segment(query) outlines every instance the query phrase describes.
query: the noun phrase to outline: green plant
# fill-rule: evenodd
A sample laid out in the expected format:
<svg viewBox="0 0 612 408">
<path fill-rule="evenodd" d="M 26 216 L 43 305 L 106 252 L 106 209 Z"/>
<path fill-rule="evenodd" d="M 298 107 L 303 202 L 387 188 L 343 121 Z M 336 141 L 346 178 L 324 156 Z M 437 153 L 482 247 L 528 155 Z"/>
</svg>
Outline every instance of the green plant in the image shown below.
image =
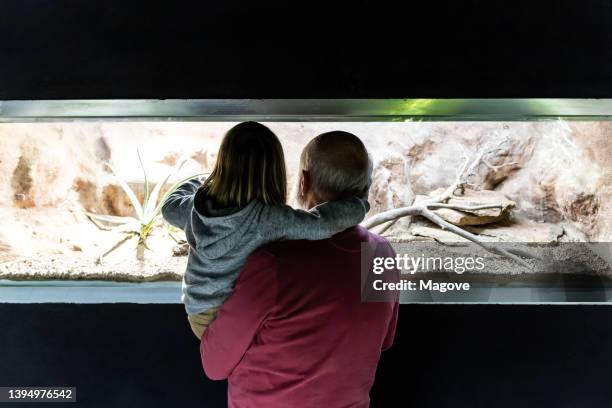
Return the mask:
<svg viewBox="0 0 612 408">
<path fill-rule="evenodd" d="M 85 212 L 92 221 L 96 220 L 115 225 L 121 227 L 126 236 L 101 255 L 99 260 L 112 252 L 133 238 L 137 238 L 136 254 L 137 260 L 144 260 L 145 249 L 149 249 L 147 245 L 147 239 L 151 234 L 154 228 L 161 217 L 161 209 L 171 193 L 175 191 L 179 186 L 191 179 L 204 175 L 204 173 L 195 174 L 180 180 L 173 184 L 159 200 L 159 198 L 163 187 L 167 184 L 169 179 L 180 170 L 187 160 L 180 161 L 167 175 L 163 180 L 159 182 L 150 190 L 149 180 L 140 154 L 137 150 L 138 160 L 143 171 L 144 179 L 144 195 L 142 204 L 138 199 L 137 195 L 124 179 L 120 177 L 112 165 L 105 163 L 112 173 L 128 198 L 135 212 L 135 216 L 131 217 L 97 214 Z"/>
</svg>

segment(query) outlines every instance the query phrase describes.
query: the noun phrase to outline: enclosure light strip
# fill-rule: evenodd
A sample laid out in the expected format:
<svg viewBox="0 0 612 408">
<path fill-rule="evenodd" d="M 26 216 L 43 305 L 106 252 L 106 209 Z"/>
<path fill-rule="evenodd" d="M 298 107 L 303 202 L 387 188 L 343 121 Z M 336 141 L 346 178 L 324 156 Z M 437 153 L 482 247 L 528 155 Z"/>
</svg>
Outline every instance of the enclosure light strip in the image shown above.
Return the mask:
<svg viewBox="0 0 612 408">
<path fill-rule="evenodd" d="M 88 120 L 131 120 L 228 121 L 254 120 L 267 121 L 388 121 L 433 120 L 522 120 L 568 118 L 573 119 L 610 120 L 612 116 L 612 99 L 243 99 L 180 99 L 150 100 L 10 100 L 0 101 L 0 122 Z"/>
</svg>

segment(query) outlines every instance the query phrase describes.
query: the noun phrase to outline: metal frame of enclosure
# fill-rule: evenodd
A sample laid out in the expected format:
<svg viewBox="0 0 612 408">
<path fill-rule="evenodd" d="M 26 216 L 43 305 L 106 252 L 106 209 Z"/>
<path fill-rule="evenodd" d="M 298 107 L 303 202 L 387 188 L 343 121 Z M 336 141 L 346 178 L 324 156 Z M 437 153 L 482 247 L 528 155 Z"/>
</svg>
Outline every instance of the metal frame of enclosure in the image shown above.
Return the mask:
<svg viewBox="0 0 612 408">
<path fill-rule="evenodd" d="M 87 120 L 111 120 L 240 121 L 247 120 L 270 121 L 320 121 L 325 122 L 342 121 L 347 122 L 378 121 L 435 120 L 445 121 L 496 120 L 529 120 L 544 119 L 609 120 L 612 116 L 612 99 L 261 99 L 232 100 L 224 99 L 170 99 L 166 100 L 18 100 L 0 101 L 0 122 Z"/>
</svg>

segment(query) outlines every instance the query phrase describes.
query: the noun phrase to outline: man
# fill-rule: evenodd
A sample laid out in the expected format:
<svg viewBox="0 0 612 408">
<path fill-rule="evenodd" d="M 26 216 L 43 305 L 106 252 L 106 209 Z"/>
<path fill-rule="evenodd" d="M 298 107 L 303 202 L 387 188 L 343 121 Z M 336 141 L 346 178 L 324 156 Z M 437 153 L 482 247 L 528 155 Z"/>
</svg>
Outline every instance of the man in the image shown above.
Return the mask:
<svg viewBox="0 0 612 408">
<path fill-rule="evenodd" d="M 398 310 L 396 296 L 389 302 L 362 302 L 361 251 L 367 247 L 367 256 L 395 257 L 394 252 L 386 241 L 361 227 L 352 227 L 326 240 L 316 241 L 283 241 L 264 246 L 250 256 L 237 281 L 232 295 L 219 310 L 217 319 L 206 331 L 200 344 L 204 371 L 212 379 L 228 379 L 229 407 L 291 407 L 304 408 L 369 407 L 369 395 L 381 351 L 391 346 L 394 337 Z M 364 145 L 357 137 L 349 133 L 336 131 L 323 134 L 312 140 L 302 152 L 298 202 L 305 208 L 348 196 L 366 196 L 371 182 L 372 165 Z"/>
</svg>

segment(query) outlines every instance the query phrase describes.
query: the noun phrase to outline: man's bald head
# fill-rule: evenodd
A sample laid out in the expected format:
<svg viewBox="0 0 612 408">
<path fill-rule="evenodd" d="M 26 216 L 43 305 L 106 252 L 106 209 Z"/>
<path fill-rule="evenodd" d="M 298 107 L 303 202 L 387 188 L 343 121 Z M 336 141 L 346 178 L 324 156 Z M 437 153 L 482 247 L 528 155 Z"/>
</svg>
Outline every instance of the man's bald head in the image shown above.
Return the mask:
<svg viewBox="0 0 612 408">
<path fill-rule="evenodd" d="M 311 140 L 303 149 L 300 160 L 300 188 L 299 201 L 304 205 L 312 206 L 324 202 L 352 196 L 367 197 L 368 192 L 371 182 L 372 164 L 368 153 L 364 145 L 359 138 L 350 133 L 342 131 L 332 131 L 320 135 Z"/>
</svg>

